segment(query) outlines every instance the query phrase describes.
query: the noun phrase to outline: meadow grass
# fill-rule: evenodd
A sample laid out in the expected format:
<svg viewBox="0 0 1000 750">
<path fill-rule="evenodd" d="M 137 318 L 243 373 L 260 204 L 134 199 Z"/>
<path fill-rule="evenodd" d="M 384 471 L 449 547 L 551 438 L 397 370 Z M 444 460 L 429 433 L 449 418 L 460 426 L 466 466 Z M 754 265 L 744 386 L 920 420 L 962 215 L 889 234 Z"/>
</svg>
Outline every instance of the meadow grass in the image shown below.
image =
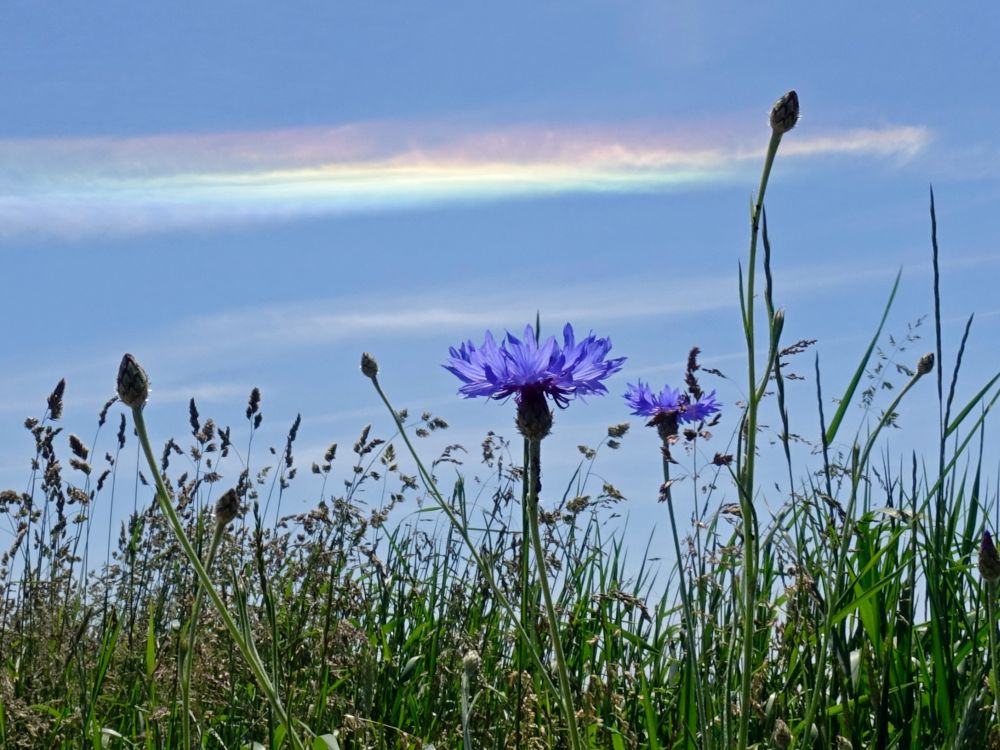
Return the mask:
<svg viewBox="0 0 1000 750">
<path fill-rule="evenodd" d="M 269 464 L 250 464 L 261 418 L 259 390 L 250 393 L 244 426 L 221 428 L 190 402 L 190 446 L 169 439 L 155 455 L 143 419 L 142 370 L 125 359 L 119 389 L 125 409 L 109 400 L 89 441 L 61 432 L 64 382 L 49 396 L 43 416 L 25 421 L 36 445 L 23 490 L 3 491 L 0 506 L 11 533 L 0 562 L 0 748 L 613 748 L 1000 748 L 995 597 L 1000 561 L 982 533 L 997 504 L 997 477 L 983 475 L 987 417 L 1000 394 L 1000 372 L 962 403 L 955 398 L 972 318 L 944 372 L 936 217 L 930 202 L 935 352 L 916 359 L 884 331 L 899 279 L 851 378 L 830 396 L 817 356 L 812 370 L 819 428 L 810 462 L 797 459 L 785 395 L 786 365 L 814 342 L 782 342 L 784 314 L 776 305 L 763 194 L 781 139 L 796 123 L 787 95 L 776 105 L 767 159 L 751 211 L 751 242 L 738 290 L 747 349 L 747 401 L 734 419 L 733 455 L 707 449 L 708 426 L 658 422 L 664 482 L 660 492 L 677 563 L 661 572 L 646 549 L 627 549 L 624 530 L 608 525 L 609 508 L 624 501 L 619 490 L 593 473 L 602 451 L 627 449 L 628 424 L 612 425 L 596 447 L 581 446 L 580 465 L 566 487 L 539 493 L 539 441 L 487 434 L 474 462 L 453 444 L 428 461 L 420 439 L 447 430 L 443 419 L 396 410 L 380 385 L 376 361 L 366 354 L 361 367 L 394 420 L 396 433 L 379 438 L 363 428 L 340 480 L 334 444 L 310 470 L 316 480 L 300 513 L 279 515 L 298 479 L 294 452 L 299 416 Z M 884 433 L 897 425 L 897 407 L 917 388 L 936 392 L 938 429 L 934 456 L 893 455 Z M 675 515 L 676 466 L 693 455 L 716 491 L 698 495 L 690 520 Z M 132 513 L 105 550 L 91 549 L 92 531 L 116 503 L 131 502 Z M 790 489 L 768 495 L 757 461 L 775 458 Z M 134 431 L 147 465 L 133 471 L 118 470 Z M 759 439 L 764 410 L 780 426 L 772 457 Z M 684 385 L 694 396 L 707 376 L 692 351 Z M 433 528 L 392 512 L 405 501 L 437 519 Z M 234 487 L 222 486 L 221 476 L 239 476 Z M 845 441 L 854 420 L 865 426 Z M 893 371 L 903 380 L 890 392 Z"/>
</svg>

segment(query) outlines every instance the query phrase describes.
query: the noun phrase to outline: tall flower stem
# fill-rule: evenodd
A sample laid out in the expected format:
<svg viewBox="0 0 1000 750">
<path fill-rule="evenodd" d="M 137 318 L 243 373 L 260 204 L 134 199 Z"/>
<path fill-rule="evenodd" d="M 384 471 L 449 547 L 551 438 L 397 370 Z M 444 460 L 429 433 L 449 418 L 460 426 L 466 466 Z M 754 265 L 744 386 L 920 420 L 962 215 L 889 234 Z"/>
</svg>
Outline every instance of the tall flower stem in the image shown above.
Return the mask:
<svg viewBox="0 0 1000 750">
<path fill-rule="evenodd" d="M 739 475 L 739 495 L 743 525 L 743 622 L 741 692 L 738 748 L 747 747 L 749 725 L 756 594 L 756 536 L 753 507 L 756 443 L 759 404 L 763 394 L 763 387 L 758 387 L 755 356 L 754 307 L 756 254 L 764 197 L 770 173 L 783 133 L 781 129 L 773 128 L 751 218 L 751 236 L 745 298 L 744 289 L 740 290 L 743 306 L 743 321 L 748 353 L 748 368 L 749 396 L 745 421 L 745 457 Z"/>
<path fill-rule="evenodd" d="M 528 517 L 534 554 L 556 661 L 563 706 L 572 750 L 580 750 L 581 746 L 568 670 L 561 642 L 559 622 L 554 605 L 546 571 L 544 551 L 539 531 L 538 516 L 538 496 L 540 485 L 540 439 L 529 437 L 528 490 Z"/>
<path fill-rule="evenodd" d="M 294 750 L 304 750 L 304 746 L 299 738 L 261 661 L 232 617 L 186 534 L 179 518 L 170 501 L 168 492 L 158 469 L 146 430 L 141 404 L 135 404 L 131 408 L 137 435 L 156 485 L 156 498 L 160 508 L 196 574 L 200 585 L 209 596 L 217 610 L 229 635 L 247 662 L 258 684 L 285 728 Z"/>
<path fill-rule="evenodd" d="M 204 585 L 199 581 L 187 627 L 187 638 L 183 655 L 181 669 L 182 721 L 183 747 L 193 747 L 191 740 L 191 706 L 190 701 L 191 683 L 198 622 L 205 592 Z M 206 571 L 211 569 L 224 533 L 225 525 L 216 523 L 205 562 Z"/>
<path fill-rule="evenodd" d="M 688 682 L 690 689 L 695 695 L 701 731 L 705 740 L 704 747 L 712 747 L 711 733 L 707 718 L 703 692 L 699 687 L 697 660 L 695 649 L 695 620 L 688 589 L 688 583 L 684 568 L 673 504 L 670 474 L 670 460 L 667 455 L 668 445 L 665 440 L 663 460 L 664 493 L 668 511 L 678 570 L 680 591 L 684 618 L 683 626 L 685 635 L 687 658 L 689 675 Z"/>
<path fill-rule="evenodd" d="M 509 600 L 497 584 L 491 568 L 468 533 L 468 529 L 445 499 L 438 488 L 435 479 L 426 468 L 414 446 L 398 413 L 393 407 L 378 381 L 377 370 L 364 372 L 370 379 L 378 395 L 391 414 L 398 431 L 415 463 L 424 487 L 445 514 L 454 529 L 458 532 L 495 598 L 514 623 L 520 637 L 527 646 L 528 653 L 539 668 L 545 684 L 554 694 L 558 695 L 556 688 L 545 669 L 544 663 L 534 643 Z"/>
</svg>

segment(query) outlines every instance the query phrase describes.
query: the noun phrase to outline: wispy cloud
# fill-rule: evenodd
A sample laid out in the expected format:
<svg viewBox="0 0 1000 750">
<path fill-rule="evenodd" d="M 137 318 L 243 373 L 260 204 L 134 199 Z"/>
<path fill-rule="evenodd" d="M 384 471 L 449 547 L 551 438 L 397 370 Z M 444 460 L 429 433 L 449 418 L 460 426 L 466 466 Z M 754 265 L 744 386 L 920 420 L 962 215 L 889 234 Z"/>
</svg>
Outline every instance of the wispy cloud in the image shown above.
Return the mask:
<svg viewBox="0 0 1000 750">
<path fill-rule="evenodd" d="M 641 126 L 603 127 L 527 127 L 459 132 L 453 127 L 399 123 L 255 132 L 117 138 L 0 140 L 0 232 L 76 235 L 154 231 L 182 227 L 241 223 L 574 193 L 637 192 L 685 189 L 742 179 L 760 162 L 761 148 L 747 148 L 733 132 Z M 910 158 L 926 146 L 931 134 L 923 127 L 889 126 L 791 138 L 783 149 L 787 157 L 800 159 L 840 155 Z"/>
<path fill-rule="evenodd" d="M 332 345 L 341 342 L 416 335 L 423 336 L 451 331 L 460 336 L 476 335 L 489 328 L 500 334 L 504 328 L 517 332 L 533 318 L 540 298 L 545 300 L 543 316 L 553 328 L 568 320 L 584 325 L 599 325 L 615 321 L 678 320 L 735 307 L 732 293 L 738 283 L 734 275 L 690 277 L 666 294 L 662 281 L 627 276 L 591 284 L 577 283 L 556 289 L 527 286 L 501 292 L 476 286 L 452 287 L 445 293 L 397 298 L 392 306 L 370 311 L 358 299 L 322 299 L 243 308 L 188 319 L 171 331 L 165 331 L 156 349 L 165 357 L 177 362 L 255 351 L 277 352 Z M 780 283 L 785 297 L 892 279 L 899 267 L 887 265 L 847 268 L 832 266 L 795 269 L 782 273 Z"/>
</svg>

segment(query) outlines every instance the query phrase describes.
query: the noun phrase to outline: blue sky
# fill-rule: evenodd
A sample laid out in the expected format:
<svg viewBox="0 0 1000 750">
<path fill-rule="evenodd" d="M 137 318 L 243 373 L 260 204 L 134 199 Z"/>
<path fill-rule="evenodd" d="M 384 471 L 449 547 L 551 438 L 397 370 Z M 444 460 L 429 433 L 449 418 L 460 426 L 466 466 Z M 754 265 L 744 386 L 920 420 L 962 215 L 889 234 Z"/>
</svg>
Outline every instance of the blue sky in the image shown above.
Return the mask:
<svg viewBox="0 0 1000 750">
<path fill-rule="evenodd" d="M 733 4 L 710 12 L 702 3 L 302 4 L 7 5 L 0 8 L 0 252 L 4 270 L 6 314 L 0 318 L 0 486 L 23 489 L 32 446 L 21 420 L 44 410 L 44 398 L 61 376 L 68 379 L 65 428 L 89 441 L 124 350 L 134 352 L 154 379 L 148 417 L 157 442 L 187 434 L 187 399 L 195 396 L 202 414 L 241 432 L 247 393 L 257 384 L 264 392 L 266 443 L 280 445 L 297 412 L 304 414 L 296 454 L 304 468 L 333 440 L 347 448 L 365 423 L 388 430 L 383 411 L 357 367 L 361 350 L 375 353 L 396 406 L 431 410 L 454 425 L 446 436 L 475 450 L 488 428 L 513 433 L 511 407 L 457 399 L 457 381 L 440 367 L 450 345 L 492 329 L 518 331 L 540 311 L 545 334 L 557 333 L 565 321 L 613 339 L 614 353 L 630 357 L 607 397 L 560 412 L 546 450 L 547 487 L 563 487 L 578 459 L 576 444 L 598 442 L 607 425 L 628 418 L 619 394 L 634 379 L 677 383 L 690 346 L 736 381 L 708 383 L 730 407 L 743 395 L 735 271 L 748 246 L 747 204 L 757 183 L 771 103 L 791 87 L 799 92 L 804 117 L 782 144 L 767 198 L 779 304 L 787 309 L 786 341 L 816 337 L 828 395 L 842 390 L 874 327 L 898 268 L 904 281 L 886 331 L 898 334 L 931 308 L 928 185 L 934 183 L 938 204 L 949 372 L 964 319 L 977 313 L 958 398 L 969 397 L 998 366 L 1000 252 L 994 223 L 1000 196 L 1000 111 L 988 91 L 1000 66 L 1000 11 L 992 4 L 891 3 L 824 8 L 798 3 Z M 620 454 L 601 459 L 597 470 L 626 492 L 634 526 L 662 525 L 656 438 L 636 421 Z M 907 432 L 893 434 L 894 447 L 930 451 L 932 387 L 926 382 L 900 415 Z M 796 367 L 808 380 L 793 384 L 793 430 L 815 436 L 811 355 Z M 922 326 L 923 339 L 902 358 L 909 363 L 933 347 L 931 326 Z M 737 420 L 728 410 L 710 449 L 722 449 Z M 303 475 L 292 493 L 304 504 L 318 492 Z M 102 454 L 114 438 L 108 430 L 96 448 Z"/>
</svg>

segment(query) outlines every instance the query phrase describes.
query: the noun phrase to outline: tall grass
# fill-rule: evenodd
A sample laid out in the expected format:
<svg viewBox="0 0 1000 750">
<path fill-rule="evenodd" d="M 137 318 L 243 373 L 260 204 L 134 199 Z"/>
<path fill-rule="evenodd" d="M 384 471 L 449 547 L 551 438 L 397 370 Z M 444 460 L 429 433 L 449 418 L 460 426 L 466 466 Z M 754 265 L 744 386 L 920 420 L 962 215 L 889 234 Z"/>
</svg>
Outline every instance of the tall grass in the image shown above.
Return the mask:
<svg viewBox="0 0 1000 750">
<path fill-rule="evenodd" d="M 973 321 L 970 317 L 951 363 L 945 361 L 935 208 L 930 202 L 935 355 L 919 357 L 884 332 L 900 280 L 888 291 L 885 310 L 846 384 L 833 385 L 814 359 L 816 449 L 805 461 L 794 449 L 785 390 L 788 363 L 810 351 L 813 341 L 783 342 L 784 315 L 774 280 L 763 194 L 785 129 L 772 141 L 750 217 L 751 246 L 739 289 L 747 348 L 747 403 L 720 424 L 734 424 L 732 456 L 705 426 L 662 432 L 663 510 L 673 532 L 674 564 L 660 570 L 650 550 L 627 546 L 625 532 L 607 523 L 622 494 L 593 471 L 606 450 L 636 450 L 627 424 L 612 425 L 594 447 L 582 446 L 578 469 L 563 487 L 538 492 L 531 445 L 489 433 L 474 460 L 453 444 L 431 459 L 421 438 L 447 430 L 443 419 L 397 410 L 382 389 L 372 357 L 363 364 L 396 429 L 380 438 L 364 427 L 343 470 L 332 445 L 304 483 L 294 456 L 298 417 L 270 463 L 250 464 L 261 418 L 259 390 L 251 392 L 244 426 L 221 428 L 190 404 L 191 445 L 165 440 L 157 457 L 147 437 L 141 403 L 104 406 L 89 442 L 61 430 L 65 383 L 50 394 L 41 417 L 25 421 L 35 445 L 23 488 L 0 494 L 6 533 L 0 565 L 0 748 L 614 748 L 999 748 L 995 591 L 975 566 L 987 520 L 997 509 L 997 481 L 984 454 L 988 415 L 1000 395 L 1000 373 L 958 399 L 960 376 Z M 896 455 L 885 435 L 914 394 L 928 404 L 936 392 L 938 425 L 933 456 Z M 90 537 L 125 505 L 133 508 L 102 560 Z M 785 495 L 764 487 L 758 465 L 766 460 L 788 479 Z M 764 413 L 778 427 L 773 450 L 759 437 Z M 679 518 L 674 503 L 694 488 L 692 518 Z M 697 350 L 689 358 L 687 385 L 714 374 L 697 366 Z M 305 509 L 266 523 L 296 495 Z M 141 471 L 120 468 L 131 449 L 146 460 Z M 893 370 L 903 378 L 890 392 Z"/>
</svg>

